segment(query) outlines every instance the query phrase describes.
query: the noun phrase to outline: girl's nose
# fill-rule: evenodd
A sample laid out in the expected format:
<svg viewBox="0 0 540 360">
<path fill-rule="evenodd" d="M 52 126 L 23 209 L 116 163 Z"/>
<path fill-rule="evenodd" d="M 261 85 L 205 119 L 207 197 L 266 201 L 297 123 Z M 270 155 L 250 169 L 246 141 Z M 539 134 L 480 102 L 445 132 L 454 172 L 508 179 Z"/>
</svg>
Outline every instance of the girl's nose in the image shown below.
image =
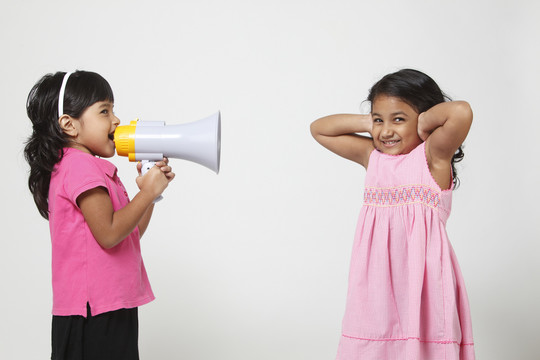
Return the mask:
<svg viewBox="0 0 540 360">
<path fill-rule="evenodd" d="M 391 126 L 386 125 L 384 125 L 381 133 L 383 137 L 391 137 L 393 134 L 393 130 Z"/>
<path fill-rule="evenodd" d="M 120 119 L 116 116 L 114 116 L 113 122 L 113 126 L 114 125 L 118 126 L 120 123 Z"/>
</svg>

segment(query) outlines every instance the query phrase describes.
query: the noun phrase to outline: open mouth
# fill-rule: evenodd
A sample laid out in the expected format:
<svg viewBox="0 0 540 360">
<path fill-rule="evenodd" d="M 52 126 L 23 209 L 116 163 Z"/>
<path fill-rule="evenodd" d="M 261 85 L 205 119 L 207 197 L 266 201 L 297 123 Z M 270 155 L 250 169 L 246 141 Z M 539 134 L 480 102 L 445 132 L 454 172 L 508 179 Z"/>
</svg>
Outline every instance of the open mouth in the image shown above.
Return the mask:
<svg viewBox="0 0 540 360">
<path fill-rule="evenodd" d="M 108 136 L 110 140 L 114 141 L 114 133 L 110 133 Z"/>
<path fill-rule="evenodd" d="M 400 140 L 391 140 L 389 141 L 381 141 L 382 144 L 387 147 L 391 147 L 397 144 Z"/>
</svg>

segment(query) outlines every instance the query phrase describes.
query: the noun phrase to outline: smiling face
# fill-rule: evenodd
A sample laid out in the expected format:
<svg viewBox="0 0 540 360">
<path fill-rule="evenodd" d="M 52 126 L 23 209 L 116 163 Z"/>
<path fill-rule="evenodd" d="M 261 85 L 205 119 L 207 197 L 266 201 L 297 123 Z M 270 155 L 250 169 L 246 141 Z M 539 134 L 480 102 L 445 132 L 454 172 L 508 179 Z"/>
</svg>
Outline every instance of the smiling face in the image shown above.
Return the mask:
<svg viewBox="0 0 540 360">
<path fill-rule="evenodd" d="M 418 134 L 417 126 L 418 122 L 418 114 L 414 108 L 399 98 L 385 95 L 379 95 L 374 100 L 372 104 L 372 113 L 373 125 L 371 134 L 375 148 L 383 153 L 393 155 L 406 154 L 410 152 L 422 142 Z"/>
<path fill-rule="evenodd" d="M 88 107 L 78 119 L 74 119 L 74 125 L 77 129 L 77 133 L 73 140 L 73 147 L 96 156 L 105 157 L 111 157 L 115 154 L 114 131 L 121 121 L 114 115 L 113 108 L 113 103 L 108 101 L 99 101 Z"/>
</svg>

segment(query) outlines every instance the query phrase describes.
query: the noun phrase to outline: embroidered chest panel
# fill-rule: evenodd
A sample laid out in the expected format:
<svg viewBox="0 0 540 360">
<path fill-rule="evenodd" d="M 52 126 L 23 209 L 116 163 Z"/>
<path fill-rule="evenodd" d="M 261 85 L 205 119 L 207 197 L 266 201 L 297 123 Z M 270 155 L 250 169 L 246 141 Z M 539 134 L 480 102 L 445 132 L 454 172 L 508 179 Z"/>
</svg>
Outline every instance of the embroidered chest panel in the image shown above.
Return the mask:
<svg viewBox="0 0 540 360">
<path fill-rule="evenodd" d="M 386 188 L 366 187 L 364 193 L 364 204 L 372 206 L 386 207 L 407 205 L 417 203 L 421 203 L 432 208 L 436 208 L 440 205 L 441 197 L 440 192 L 424 185 L 408 185 L 398 187 Z"/>
</svg>

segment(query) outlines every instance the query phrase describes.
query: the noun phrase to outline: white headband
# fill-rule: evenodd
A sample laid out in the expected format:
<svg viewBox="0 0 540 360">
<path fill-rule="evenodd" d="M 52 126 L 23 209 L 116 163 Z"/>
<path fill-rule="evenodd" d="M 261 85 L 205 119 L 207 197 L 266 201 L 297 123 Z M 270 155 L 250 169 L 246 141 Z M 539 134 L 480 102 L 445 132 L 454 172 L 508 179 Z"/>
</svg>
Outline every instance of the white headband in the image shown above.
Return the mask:
<svg viewBox="0 0 540 360">
<path fill-rule="evenodd" d="M 64 76 L 62 84 L 60 89 L 58 101 L 58 114 L 59 118 L 64 114 L 63 109 L 64 95 L 67 82 L 72 72 L 67 72 Z"/>
</svg>

